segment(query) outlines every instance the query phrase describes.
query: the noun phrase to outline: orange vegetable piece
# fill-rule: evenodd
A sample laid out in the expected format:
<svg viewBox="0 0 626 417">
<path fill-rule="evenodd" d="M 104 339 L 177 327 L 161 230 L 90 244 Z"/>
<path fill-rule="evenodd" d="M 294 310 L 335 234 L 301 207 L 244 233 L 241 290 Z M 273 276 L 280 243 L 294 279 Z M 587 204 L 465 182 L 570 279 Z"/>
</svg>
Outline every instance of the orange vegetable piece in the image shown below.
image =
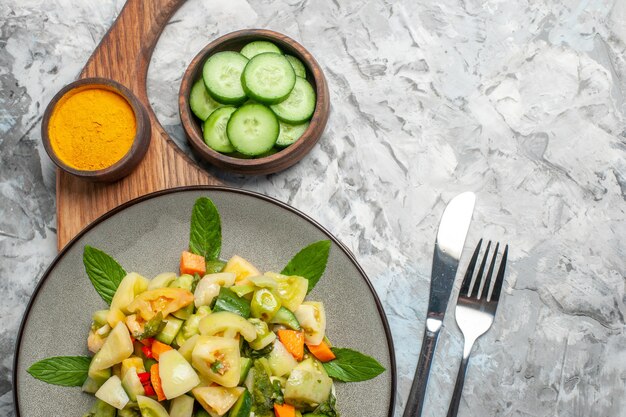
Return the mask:
<svg viewBox="0 0 626 417">
<path fill-rule="evenodd" d="M 274 405 L 274 409 L 276 417 L 295 417 L 296 413 L 295 412 L 295 407 L 289 404 L 279 404 L 275 403 Z"/>
<path fill-rule="evenodd" d="M 204 257 L 187 251 L 183 251 L 180 261 L 180 273 L 193 275 L 197 272 L 202 277 L 206 272 L 206 265 Z"/>
<path fill-rule="evenodd" d="M 281 342 L 285 347 L 292 355 L 296 360 L 301 361 L 304 355 L 304 333 L 300 331 L 290 330 L 279 330 L 277 333 L 279 338 Z"/>
<path fill-rule="evenodd" d="M 312 345 L 307 343 L 306 345 L 310 352 L 321 362 L 328 362 L 336 358 L 335 354 L 332 351 L 326 342 L 322 341 L 320 345 Z"/>
<path fill-rule="evenodd" d="M 159 364 L 154 364 L 150 370 L 150 378 L 152 386 L 157 395 L 158 401 L 164 401 L 166 398 L 162 388 L 161 379 L 159 375 Z"/>
<path fill-rule="evenodd" d="M 159 360 L 159 357 L 161 353 L 174 349 L 172 347 L 159 341 L 155 340 L 153 341 L 151 348 L 153 357 L 157 360 Z"/>
</svg>

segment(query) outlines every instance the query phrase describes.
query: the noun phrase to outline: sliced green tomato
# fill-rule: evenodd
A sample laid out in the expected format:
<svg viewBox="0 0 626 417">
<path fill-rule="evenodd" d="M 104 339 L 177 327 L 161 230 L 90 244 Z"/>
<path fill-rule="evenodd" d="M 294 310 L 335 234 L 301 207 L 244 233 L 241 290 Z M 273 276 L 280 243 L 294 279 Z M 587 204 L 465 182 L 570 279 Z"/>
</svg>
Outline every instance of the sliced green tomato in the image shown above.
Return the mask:
<svg viewBox="0 0 626 417">
<path fill-rule="evenodd" d="M 196 343 L 192 355 L 192 363 L 195 369 L 211 381 L 226 387 L 233 387 L 237 386 L 240 376 L 240 356 L 239 343 L 236 339 L 214 336 L 201 336 Z"/>
<path fill-rule="evenodd" d="M 138 376 L 138 372 L 136 368 L 132 367 L 124 375 L 122 381 L 122 385 L 128 396 L 131 401 L 136 401 L 137 395 L 144 395 L 145 391 L 143 386 Z M 142 366 L 143 369 L 143 363 Z"/>
<path fill-rule="evenodd" d="M 214 260 L 210 261 L 206 261 L 206 273 L 209 274 L 215 273 L 222 272 L 226 264 L 225 262 L 218 260 Z"/>
<path fill-rule="evenodd" d="M 230 290 L 234 292 L 238 297 L 243 297 L 254 292 L 255 288 L 254 286 L 250 285 L 238 285 L 230 287 Z"/>
<path fill-rule="evenodd" d="M 170 417 L 166 409 L 158 402 L 148 397 L 139 395 L 137 397 L 137 401 L 142 417 Z"/>
<path fill-rule="evenodd" d="M 274 347 L 270 353 L 268 359 L 270 369 L 272 375 L 281 377 L 289 374 L 298 364 L 296 360 L 293 356 L 284 346 L 279 340 L 274 340 Z"/>
<path fill-rule="evenodd" d="M 278 288 L 278 284 L 273 275 L 268 275 L 268 273 L 265 274 L 248 278 L 256 287 L 263 288 L 267 288 L 271 290 L 275 290 Z"/>
<path fill-rule="evenodd" d="M 170 417 L 193 417 L 193 410 L 195 401 L 194 398 L 187 395 L 183 395 L 173 399 L 170 404 L 170 409 L 169 413 Z"/>
<path fill-rule="evenodd" d="M 151 280 L 148 286 L 148 290 L 152 290 L 169 286 L 169 284 L 176 280 L 176 274 L 173 272 L 166 272 L 158 275 Z"/>
<path fill-rule="evenodd" d="M 295 315 L 300 325 L 305 333 L 305 343 L 313 345 L 318 345 L 323 341 L 326 327 L 326 317 L 323 303 L 319 302 L 308 301 L 302 303 L 299 308 L 295 311 Z"/>
<path fill-rule="evenodd" d="M 192 336 L 183 343 L 178 350 L 185 359 L 190 363 L 192 362 L 192 353 L 196 343 L 200 336 L 199 334 L 195 334 L 197 335 Z"/>
<path fill-rule="evenodd" d="M 267 322 L 274 316 L 281 306 L 281 302 L 269 289 L 261 288 L 254 293 L 251 303 L 251 315 L 254 317 L 259 318 Z"/>
<path fill-rule="evenodd" d="M 180 288 L 169 288 L 160 288 L 146 291 L 138 295 L 128 307 L 128 311 L 132 313 L 137 312 L 146 322 L 161 312 L 163 317 L 167 317 L 167 315 L 193 303 L 193 294 L 188 290 Z"/>
<path fill-rule="evenodd" d="M 250 347 L 255 350 L 260 350 L 266 347 L 272 343 L 276 338 L 276 334 L 269 330 L 267 323 L 259 319 L 252 318 L 248 321 L 255 326 L 257 337 L 251 342 L 249 342 Z"/>
<path fill-rule="evenodd" d="M 277 283 L 277 288 L 275 291 L 279 297 L 283 306 L 294 312 L 301 305 L 305 298 L 308 290 L 308 280 L 299 276 L 288 276 L 271 272 L 267 272 L 265 275 L 274 279 Z"/>
<path fill-rule="evenodd" d="M 296 81 L 293 89 L 287 98 L 281 102 L 270 106 L 272 110 L 281 121 L 288 123 L 297 124 L 302 123 L 310 119 L 314 112 L 316 104 L 316 95 L 315 91 L 309 82 L 305 79 L 300 77 L 296 77 Z"/>
<path fill-rule="evenodd" d="M 214 298 L 218 296 L 221 287 L 229 287 L 234 284 L 236 276 L 234 273 L 224 272 L 218 273 L 205 275 L 197 284 L 194 294 L 194 300 L 196 307 L 212 304 Z"/>
<path fill-rule="evenodd" d="M 236 276 L 235 281 L 235 285 L 248 285 L 249 283 L 248 277 L 251 277 L 261 275 L 258 269 L 242 257 L 236 255 L 229 259 L 224 268 L 222 272 L 233 272 Z"/>
<path fill-rule="evenodd" d="M 210 314 L 201 320 L 199 324 L 199 328 L 200 334 L 207 336 L 213 336 L 219 333 L 224 332 L 229 329 L 232 329 L 243 336 L 246 341 L 250 342 L 256 339 L 257 333 L 255 326 L 240 315 L 226 311 L 221 311 Z"/>
<path fill-rule="evenodd" d="M 250 59 L 243 72 L 241 78 L 241 82 L 247 95 L 257 102 L 267 104 L 274 104 L 285 100 L 295 86 L 296 78 L 293 68 L 287 59 L 281 54 L 269 52 L 265 52 L 257 55 Z"/>
<path fill-rule="evenodd" d="M 122 383 L 119 377 L 113 375 L 102 385 L 95 394 L 97 398 L 118 409 L 118 410 L 124 408 L 129 401 L 129 398 L 122 386 Z"/>
<path fill-rule="evenodd" d="M 85 381 L 81 387 L 81 391 L 87 393 L 94 394 L 97 392 L 101 385 L 92 378 L 91 377 L 87 377 Z"/>
<path fill-rule="evenodd" d="M 279 134 L 279 127 L 278 120 L 272 111 L 266 106 L 259 104 L 247 104 L 236 110 L 230 117 L 227 127 L 227 135 L 230 142 L 237 151 L 246 155 L 255 156 L 260 155 L 270 150 L 274 145 Z"/>
<path fill-rule="evenodd" d="M 243 392 L 239 397 L 237 401 L 231 409 L 227 417 L 249 417 L 251 413 L 252 407 L 252 398 L 249 392 L 245 388 Z"/>
<path fill-rule="evenodd" d="M 109 312 L 109 310 L 98 310 L 93 313 L 92 318 L 93 323 L 95 327 L 99 328 L 107 324 L 107 316 Z"/>
<path fill-rule="evenodd" d="M 296 75 L 296 76 L 304 78 L 306 78 L 306 70 L 304 64 L 297 58 L 291 55 L 285 55 L 285 57 L 289 62 L 292 66 Z"/>
<path fill-rule="evenodd" d="M 99 399 L 97 399 L 90 411 L 90 412 L 85 415 L 85 417 L 92 417 L 90 416 L 99 417 L 116 417 L 117 412 L 116 409 L 105 402 Z"/>
<path fill-rule="evenodd" d="M 125 314 L 130 313 L 127 309 L 128 305 L 132 302 L 135 297 L 142 292 L 147 290 L 149 284 L 149 280 L 138 274 L 133 272 L 131 272 L 124 277 L 120 283 L 111 302 L 111 310 L 115 309 L 119 309 Z"/>
<path fill-rule="evenodd" d="M 303 361 L 292 370 L 285 387 L 284 394 L 285 402 L 300 408 L 314 407 L 324 402 L 328 399 L 332 389 L 332 381 L 321 364 L 312 358 L 308 358 Z"/>
<path fill-rule="evenodd" d="M 117 323 L 124 321 L 126 317 L 124 313 L 119 309 L 115 308 L 111 308 L 107 316 L 107 321 L 110 327 L 113 328 L 117 325 Z"/>
<path fill-rule="evenodd" d="M 115 327 L 108 336 L 101 349 L 96 353 L 91 362 L 89 370 L 90 377 L 94 373 L 111 367 L 116 364 L 120 363 L 127 358 L 133 353 L 134 349 L 130 334 L 125 324 L 120 321 Z"/>
<path fill-rule="evenodd" d="M 310 123 L 308 121 L 304 123 L 295 125 L 290 124 L 280 121 L 280 131 L 279 136 L 276 142 L 276 146 L 283 148 L 288 146 L 294 143 L 305 133 L 308 128 Z"/>
<path fill-rule="evenodd" d="M 186 393 L 199 384 L 200 380 L 198 376 L 192 367 L 183 356 L 183 355 L 176 350 L 169 350 L 159 355 L 159 374 L 161 381 L 163 392 L 167 399 L 172 399 Z"/>
<path fill-rule="evenodd" d="M 214 387 L 202 387 L 196 388 L 192 391 L 195 398 L 211 416 L 222 416 L 226 414 L 230 408 L 234 405 L 245 390 L 243 387 L 224 388 L 226 387 L 212 386 Z"/>
<path fill-rule="evenodd" d="M 223 51 L 215 54 L 208 58 L 203 67 L 203 80 L 208 92 L 216 101 L 226 104 L 238 104 L 246 100 L 246 95 L 243 89 L 241 81 L 242 73 L 248 61 L 246 57 L 236 52 L 230 51 Z"/>
<path fill-rule="evenodd" d="M 186 290 L 191 291 L 192 285 L 195 277 L 189 274 L 182 274 L 168 285 L 168 287 L 175 288 L 181 288 Z"/>
<path fill-rule="evenodd" d="M 228 106 L 226 107 L 222 107 L 214 111 L 206 120 L 203 127 L 203 138 L 206 145 L 217 152 L 226 153 L 231 153 L 235 151 L 226 134 L 226 129 L 230 116 L 237 108 L 232 106 Z"/>
<path fill-rule="evenodd" d="M 190 93 L 189 103 L 192 111 L 198 118 L 204 121 L 213 113 L 213 111 L 221 107 L 222 105 L 213 99 L 208 92 L 202 79 L 200 79 L 194 83 Z"/>
<path fill-rule="evenodd" d="M 121 372 L 121 378 L 123 379 L 125 375 L 131 368 L 135 368 L 137 373 L 146 372 L 143 365 L 143 361 L 140 357 L 136 356 L 132 356 L 122 361 Z"/>
<path fill-rule="evenodd" d="M 277 324 L 285 326 L 293 330 L 301 330 L 301 327 L 298 321 L 293 312 L 288 309 L 282 306 L 275 315 L 269 322 L 269 323 L 273 324 Z"/>
<path fill-rule="evenodd" d="M 250 59 L 257 55 L 261 53 L 270 52 L 282 54 L 282 51 L 274 44 L 270 42 L 266 41 L 254 41 L 247 44 L 241 49 L 240 53 L 246 57 L 246 58 Z"/>
</svg>

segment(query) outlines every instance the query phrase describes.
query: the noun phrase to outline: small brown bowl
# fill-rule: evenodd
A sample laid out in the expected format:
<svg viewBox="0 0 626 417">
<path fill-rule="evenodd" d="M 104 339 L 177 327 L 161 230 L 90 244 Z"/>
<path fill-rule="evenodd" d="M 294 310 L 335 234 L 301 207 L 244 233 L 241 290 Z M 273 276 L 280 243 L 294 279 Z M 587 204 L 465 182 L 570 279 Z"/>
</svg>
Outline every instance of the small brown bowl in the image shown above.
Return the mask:
<svg viewBox="0 0 626 417">
<path fill-rule="evenodd" d="M 274 173 L 286 169 L 299 161 L 310 151 L 320 138 L 326 126 L 330 111 L 329 93 L 327 83 L 323 73 L 319 65 L 312 55 L 299 43 L 287 36 L 273 31 L 261 29 L 249 29 L 229 33 L 215 40 L 202 49 L 191 62 L 183 76 L 179 93 L 179 110 L 182 124 L 191 145 L 199 156 L 218 168 L 241 174 L 258 175 Z M 191 111 L 189 103 L 189 95 L 194 82 L 202 76 L 202 68 L 207 58 L 213 54 L 222 51 L 240 51 L 245 44 L 257 40 L 266 40 L 275 44 L 283 51 L 300 59 L 307 69 L 307 79 L 315 89 L 316 95 L 316 106 L 308 128 L 300 138 L 293 144 L 272 155 L 254 159 L 244 159 L 233 157 L 214 151 L 205 144 L 202 133 L 201 122 Z"/>
<path fill-rule="evenodd" d="M 53 162 L 61 169 L 71 174 L 89 181 L 98 182 L 111 182 L 116 181 L 130 174 L 143 158 L 149 147 L 151 136 L 151 127 L 148 114 L 145 108 L 131 91 L 119 83 L 109 79 L 101 78 L 84 78 L 67 85 L 56 94 L 46 108 L 42 123 L 42 140 L 46 151 Z M 136 124 L 136 133 L 129 151 L 116 163 L 106 168 L 98 170 L 80 170 L 67 165 L 58 157 L 51 146 L 49 134 L 49 124 L 53 111 L 59 100 L 67 94 L 90 88 L 95 88 L 107 90 L 117 93 L 127 101 L 134 112 Z"/>
</svg>

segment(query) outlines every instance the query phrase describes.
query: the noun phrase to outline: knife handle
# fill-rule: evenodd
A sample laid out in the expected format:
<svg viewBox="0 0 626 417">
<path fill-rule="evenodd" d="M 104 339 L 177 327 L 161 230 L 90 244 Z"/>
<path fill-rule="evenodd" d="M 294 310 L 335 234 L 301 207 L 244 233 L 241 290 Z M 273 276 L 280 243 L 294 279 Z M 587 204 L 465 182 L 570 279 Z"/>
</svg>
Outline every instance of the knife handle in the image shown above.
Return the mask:
<svg viewBox="0 0 626 417">
<path fill-rule="evenodd" d="M 437 319 L 428 318 L 427 321 L 418 363 L 410 393 L 408 398 L 403 417 L 420 417 L 422 413 L 426 390 L 430 369 L 436 346 L 442 321 Z"/>
</svg>

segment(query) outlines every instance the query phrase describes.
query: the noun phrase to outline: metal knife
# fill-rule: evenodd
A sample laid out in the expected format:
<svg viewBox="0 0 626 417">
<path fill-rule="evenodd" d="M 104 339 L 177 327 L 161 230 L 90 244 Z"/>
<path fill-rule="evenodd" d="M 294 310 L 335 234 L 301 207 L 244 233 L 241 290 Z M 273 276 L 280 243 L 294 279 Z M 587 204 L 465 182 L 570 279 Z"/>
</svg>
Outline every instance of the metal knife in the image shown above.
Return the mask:
<svg viewBox="0 0 626 417">
<path fill-rule="evenodd" d="M 459 261 L 471 220 L 475 202 L 475 194 L 471 192 L 466 192 L 458 195 L 449 202 L 445 209 L 440 222 L 436 239 L 432 266 L 429 303 L 425 331 L 418 363 L 410 393 L 408 398 L 403 417 L 421 417 L 429 373 L 440 330 L 442 326 L 447 306 L 454 283 Z"/>
</svg>

